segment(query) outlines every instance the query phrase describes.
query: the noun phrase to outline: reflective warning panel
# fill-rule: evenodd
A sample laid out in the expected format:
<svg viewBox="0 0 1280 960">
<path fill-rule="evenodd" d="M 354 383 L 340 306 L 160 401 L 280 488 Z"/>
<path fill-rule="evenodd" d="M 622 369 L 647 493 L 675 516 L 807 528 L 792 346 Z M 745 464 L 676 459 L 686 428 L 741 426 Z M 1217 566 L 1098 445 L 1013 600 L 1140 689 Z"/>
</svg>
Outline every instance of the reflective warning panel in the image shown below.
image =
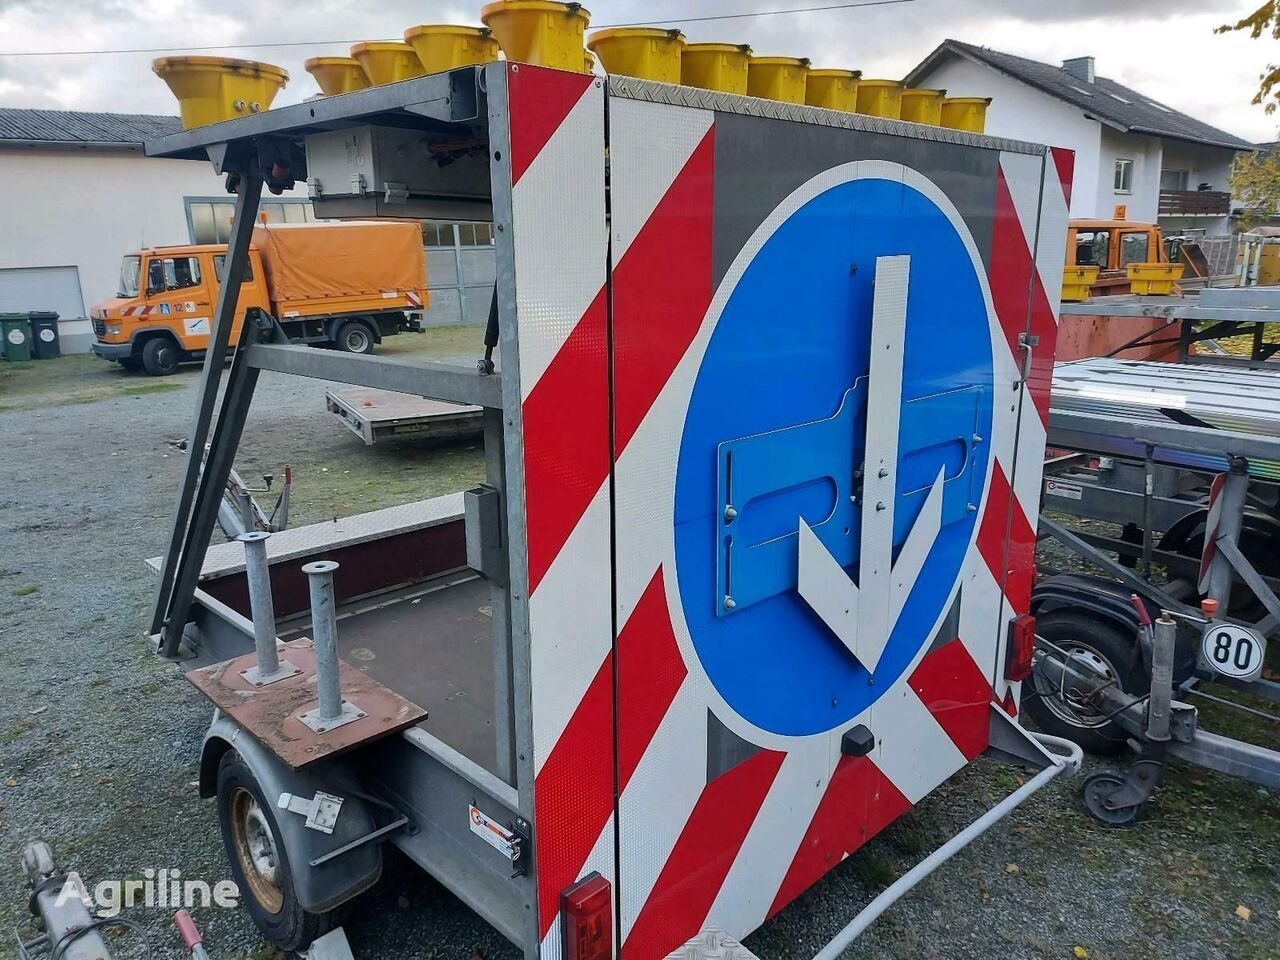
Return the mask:
<svg viewBox="0 0 1280 960">
<path fill-rule="evenodd" d="M 991 704 L 1017 711 L 1001 666 L 1006 625 L 1029 601 L 1047 398 L 1065 234 L 1069 155 L 962 133 L 618 78 L 607 81 L 608 285 L 581 290 L 579 322 L 542 333 L 538 301 L 522 312 L 519 344 L 524 407 L 537 821 L 534 826 L 540 902 L 596 870 L 618 891 L 615 929 L 624 960 L 660 960 L 709 931 L 741 939 L 986 748 Z M 538 432 L 548 411 L 568 408 L 585 429 Z M 609 645 L 599 645 L 601 572 L 610 574 Z M 597 402 L 605 385 L 607 463 L 599 464 Z M 557 919 L 542 918 L 544 956 L 559 956 Z M 554 471 L 530 456 L 529 445 L 564 451 Z M 578 278 L 585 265 L 547 259 L 546 270 Z M 611 749 L 613 773 L 606 783 L 592 772 Z M 570 110 L 564 125 L 588 122 Z"/>
</svg>

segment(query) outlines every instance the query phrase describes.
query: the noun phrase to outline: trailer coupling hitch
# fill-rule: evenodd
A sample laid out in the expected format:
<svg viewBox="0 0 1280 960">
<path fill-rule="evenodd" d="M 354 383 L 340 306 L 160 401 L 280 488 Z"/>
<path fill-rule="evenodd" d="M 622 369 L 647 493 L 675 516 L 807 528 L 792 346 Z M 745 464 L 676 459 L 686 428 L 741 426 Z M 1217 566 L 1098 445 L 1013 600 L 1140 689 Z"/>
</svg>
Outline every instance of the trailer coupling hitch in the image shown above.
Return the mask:
<svg viewBox="0 0 1280 960">
<path fill-rule="evenodd" d="M 88 908 L 89 899 L 82 880 L 76 873 L 64 873 L 59 868 L 48 843 L 37 840 L 25 844 L 22 857 L 24 870 L 30 887 L 29 909 L 36 918 L 40 933 L 29 940 L 18 939 L 16 953 L 17 960 L 33 960 L 37 957 L 47 956 L 56 960 L 109 960 L 112 956 L 101 933 L 109 928 L 122 928 L 133 932 L 143 943 L 144 955 L 151 956 L 145 930 L 133 921 L 118 917 L 94 917 Z"/>
</svg>

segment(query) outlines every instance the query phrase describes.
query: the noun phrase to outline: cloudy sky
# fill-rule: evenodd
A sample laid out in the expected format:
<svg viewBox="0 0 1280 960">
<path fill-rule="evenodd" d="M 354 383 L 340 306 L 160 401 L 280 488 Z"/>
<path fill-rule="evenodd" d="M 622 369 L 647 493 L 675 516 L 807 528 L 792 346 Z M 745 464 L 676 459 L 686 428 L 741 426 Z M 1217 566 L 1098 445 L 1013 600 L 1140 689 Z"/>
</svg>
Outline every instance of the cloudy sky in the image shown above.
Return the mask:
<svg viewBox="0 0 1280 960">
<path fill-rule="evenodd" d="M 809 57 L 815 65 L 860 68 L 868 76 L 901 77 L 943 39 L 950 37 L 1049 62 L 1082 55 L 1095 55 L 1099 73 L 1250 140 L 1276 140 L 1280 120 L 1249 104 L 1263 65 L 1280 58 L 1275 41 L 1213 35 L 1212 28 L 1257 6 L 1259 0 L 913 0 L 886 6 L 683 24 L 690 40 L 727 40 L 750 43 L 758 53 Z M 94 54 L 79 56 L 14 55 L 68 51 L 237 45 L 217 54 L 263 60 L 286 67 L 293 78 L 277 103 L 296 102 L 317 91 L 301 64 L 309 56 L 344 53 L 351 41 L 398 37 L 407 26 L 422 22 L 477 23 L 482 0 L 381 0 L 376 5 L 335 0 L 84 0 L 0 0 L 0 106 L 48 107 L 125 112 L 175 113 L 167 87 L 148 70 L 155 53 Z M 839 0 L 595 0 L 589 4 L 594 25 L 828 5 Z M 255 47 L 253 43 L 296 43 L 300 46 Z"/>
</svg>

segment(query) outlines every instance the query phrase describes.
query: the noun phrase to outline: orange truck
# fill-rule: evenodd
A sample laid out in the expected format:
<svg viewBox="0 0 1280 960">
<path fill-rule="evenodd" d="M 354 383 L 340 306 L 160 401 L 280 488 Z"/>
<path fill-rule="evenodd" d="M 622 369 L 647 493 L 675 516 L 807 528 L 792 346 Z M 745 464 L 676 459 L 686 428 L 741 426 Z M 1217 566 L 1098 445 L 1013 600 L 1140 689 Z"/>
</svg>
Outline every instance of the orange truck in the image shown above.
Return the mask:
<svg viewBox="0 0 1280 960">
<path fill-rule="evenodd" d="M 256 307 L 274 316 L 292 341 L 357 353 L 370 353 L 383 338 L 407 330 L 421 331 L 421 315 L 428 305 L 425 261 L 421 230 L 417 223 L 389 221 L 369 222 L 352 221 L 299 224 L 260 224 L 255 227 L 247 273 L 242 283 L 230 337 L 235 346 L 247 310 Z M 227 253 L 225 245 L 189 245 L 147 248 L 124 256 L 118 295 L 95 306 L 90 313 L 95 336 L 94 353 L 131 371 L 143 370 L 152 375 L 171 375 L 183 361 L 204 358 Z"/>
<path fill-rule="evenodd" d="M 1099 268 L 1098 279 L 1089 291 L 1095 296 L 1130 293 L 1130 286 L 1126 269 L 1129 263 L 1166 263 L 1168 258 L 1160 228 L 1156 225 L 1119 218 L 1110 220 L 1070 220 L 1068 230 L 1067 266 L 1095 266 Z"/>
</svg>

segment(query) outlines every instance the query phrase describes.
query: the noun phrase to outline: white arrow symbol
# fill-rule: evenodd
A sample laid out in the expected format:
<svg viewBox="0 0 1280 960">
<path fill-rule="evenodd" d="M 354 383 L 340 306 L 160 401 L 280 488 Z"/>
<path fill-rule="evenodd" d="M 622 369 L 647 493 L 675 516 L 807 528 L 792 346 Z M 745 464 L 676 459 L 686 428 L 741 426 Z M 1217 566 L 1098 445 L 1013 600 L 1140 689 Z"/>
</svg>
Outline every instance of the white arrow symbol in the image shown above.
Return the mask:
<svg viewBox="0 0 1280 960">
<path fill-rule="evenodd" d="M 893 535 L 899 431 L 910 257 L 900 256 L 877 258 L 872 314 L 871 353 L 868 388 L 858 584 L 854 584 L 841 565 L 802 518 L 799 523 L 798 593 L 868 671 L 874 673 L 898 618 L 941 529 L 945 468 L 940 468 L 920 512 L 899 553 L 896 565 L 893 561 Z"/>
</svg>

